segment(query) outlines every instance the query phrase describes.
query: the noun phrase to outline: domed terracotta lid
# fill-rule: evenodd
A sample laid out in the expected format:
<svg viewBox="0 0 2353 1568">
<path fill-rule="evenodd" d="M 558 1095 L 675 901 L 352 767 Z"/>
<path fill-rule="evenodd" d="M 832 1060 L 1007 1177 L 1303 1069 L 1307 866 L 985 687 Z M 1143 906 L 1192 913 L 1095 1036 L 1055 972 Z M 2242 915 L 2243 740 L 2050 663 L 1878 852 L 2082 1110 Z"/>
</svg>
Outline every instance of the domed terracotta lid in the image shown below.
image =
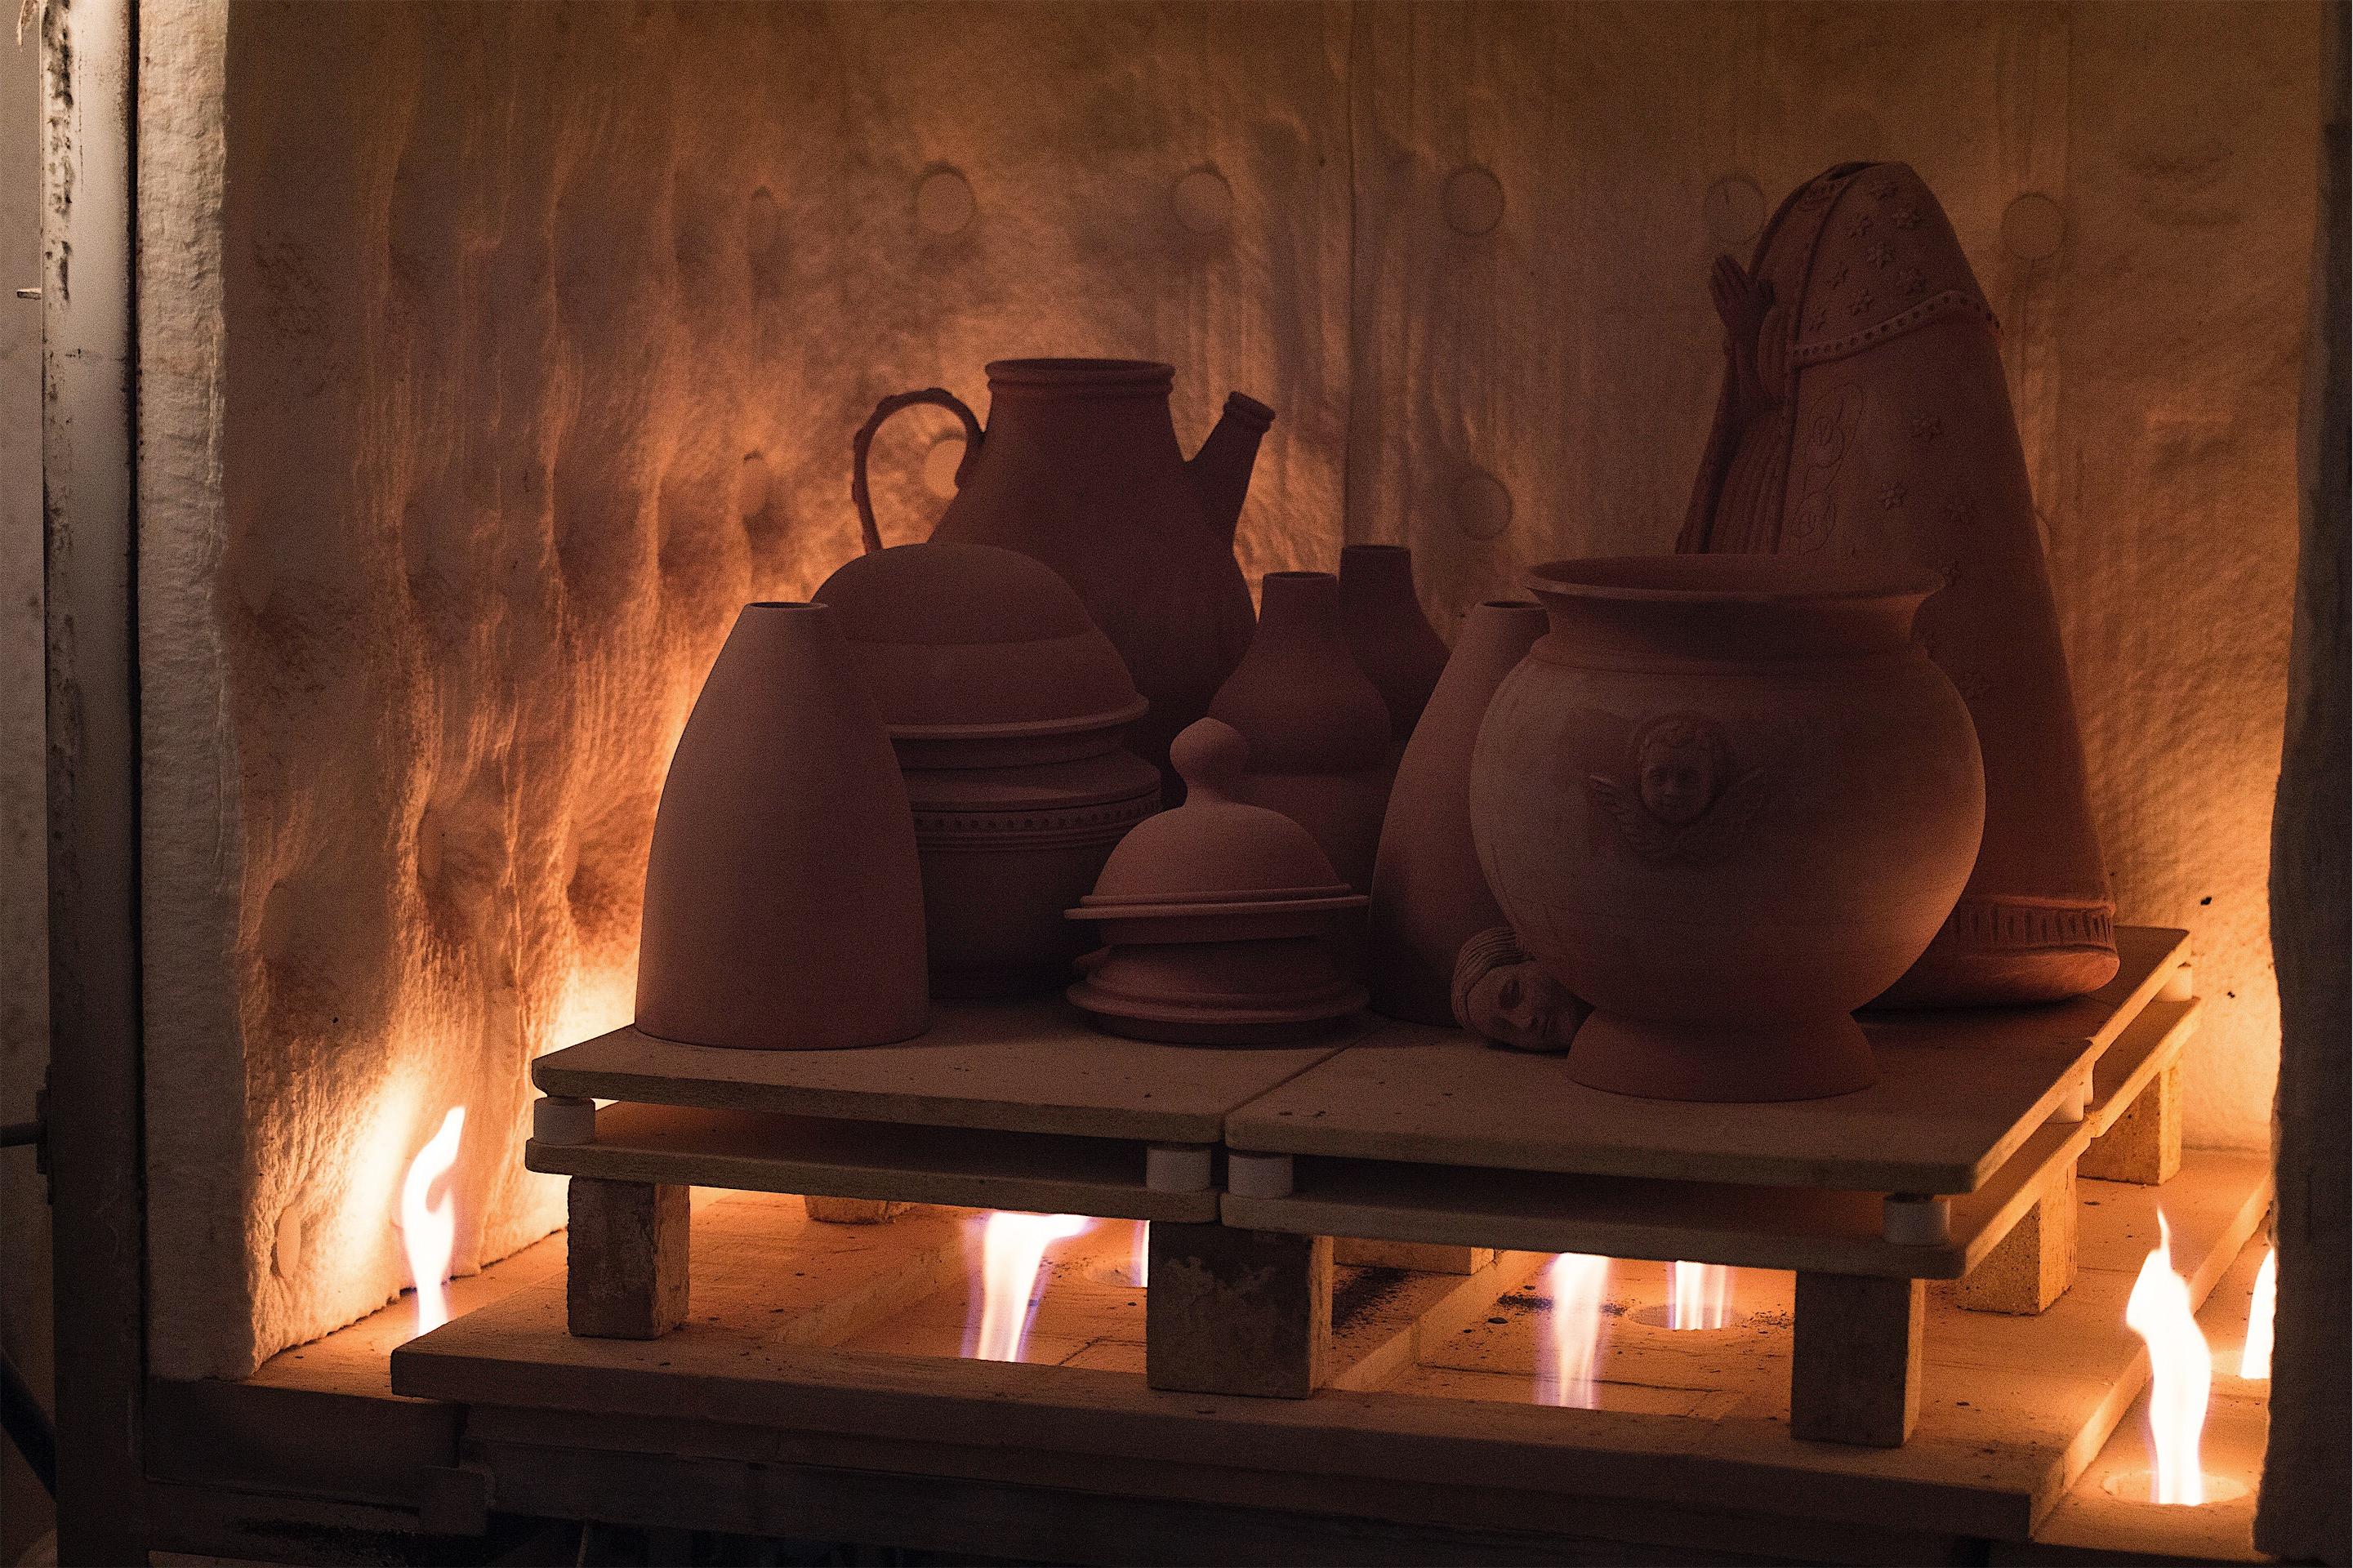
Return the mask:
<svg viewBox="0 0 2353 1568">
<path fill-rule="evenodd" d="M 1171 762 L 1189 788 L 1185 805 L 1149 818 L 1130 831 L 1113 852 L 1093 889 L 1070 918 L 1099 921 L 1173 916 L 1293 914 L 1358 907 L 1368 901 L 1340 878 L 1309 833 L 1286 815 L 1233 798 L 1250 752 L 1242 734 L 1219 721 L 1204 719 L 1182 731 L 1171 746 Z"/>
<path fill-rule="evenodd" d="M 1117 728 L 1141 716 L 1147 708 L 1117 651 L 1092 622 L 1077 595 L 1052 569 L 1019 552 L 987 545 L 926 542 L 894 547 L 855 558 L 832 574 L 813 596 L 829 606 L 893 741 L 991 741 L 1076 734 Z"/>
</svg>

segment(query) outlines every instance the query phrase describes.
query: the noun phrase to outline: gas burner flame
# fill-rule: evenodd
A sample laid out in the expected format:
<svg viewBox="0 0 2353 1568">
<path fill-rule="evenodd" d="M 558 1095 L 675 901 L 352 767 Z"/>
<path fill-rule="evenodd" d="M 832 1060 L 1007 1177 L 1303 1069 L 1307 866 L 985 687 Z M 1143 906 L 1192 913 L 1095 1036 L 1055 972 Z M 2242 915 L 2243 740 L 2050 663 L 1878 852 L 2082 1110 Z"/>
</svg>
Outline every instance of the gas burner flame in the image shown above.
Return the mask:
<svg viewBox="0 0 2353 1568">
<path fill-rule="evenodd" d="M 1730 1269 L 1725 1266 L 1678 1261 L 1672 1264 L 1669 1328 L 1674 1330 L 1718 1330 L 1730 1326 Z"/>
<path fill-rule="evenodd" d="M 448 1177 L 459 1152 L 466 1110 L 462 1105 L 450 1108 L 438 1130 L 412 1160 L 401 1189 L 400 1214 L 403 1242 L 416 1290 L 416 1334 L 427 1333 L 448 1321 L 445 1284 L 449 1273 L 456 1232 L 456 1200 Z"/>
<path fill-rule="evenodd" d="M 1556 1256 L 1546 1270 L 1550 1303 L 1546 1335 L 1540 1340 L 1536 1402 L 1577 1409 L 1599 1408 L 1598 1359 L 1603 1337 L 1603 1306 L 1606 1300 L 1611 1259 L 1604 1257 L 1567 1252 Z"/>
<path fill-rule="evenodd" d="M 2271 1373 L 2276 1289 L 2276 1248 L 2268 1248 L 2253 1285 L 2239 1375 L 2247 1380 L 2268 1380 Z"/>
<path fill-rule="evenodd" d="M 2160 1241 L 2145 1260 L 2126 1307 L 2125 1322 L 2147 1342 L 2150 1361 L 2149 1429 L 2153 1463 L 2152 1501 L 2166 1505 L 2199 1505 L 2207 1500 L 2199 1450 L 2213 1370 L 2211 1353 L 2195 1319 L 2188 1284 L 2171 1267 L 2169 1228 L 2160 1211 Z"/>
<path fill-rule="evenodd" d="M 1087 1216 L 998 1211 L 989 1214 L 982 1225 L 982 1308 L 976 1325 L 968 1330 L 965 1353 L 969 1358 L 1005 1362 L 1020 1362 L 1036 1304 L 1035 1286 L 1046 1248 L 1053 1242 L 1082 1235 L 1092 1223 Z"/>
</svg>

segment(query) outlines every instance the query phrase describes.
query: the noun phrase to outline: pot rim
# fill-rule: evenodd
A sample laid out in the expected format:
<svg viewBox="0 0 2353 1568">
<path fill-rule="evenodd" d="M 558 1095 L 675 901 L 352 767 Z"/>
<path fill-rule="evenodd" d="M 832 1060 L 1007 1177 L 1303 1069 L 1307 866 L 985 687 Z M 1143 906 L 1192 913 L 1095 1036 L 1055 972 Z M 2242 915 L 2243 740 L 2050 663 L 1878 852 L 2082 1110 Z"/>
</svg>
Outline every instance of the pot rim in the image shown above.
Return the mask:
<svg viewBox="0 0 2353 1568">
<path fill-rule="evenodd" d="M 1537 563 L 1529 568 L 1525 581 L 1539 595 L 1634 603 L 1785 605 L 1927 598 L 1941 588 L 1936 579 L 1916 568 L 1886 563 L 1818 563 L 1790 556 L 1724 552 L 1572 558 Z"/>
</svg>

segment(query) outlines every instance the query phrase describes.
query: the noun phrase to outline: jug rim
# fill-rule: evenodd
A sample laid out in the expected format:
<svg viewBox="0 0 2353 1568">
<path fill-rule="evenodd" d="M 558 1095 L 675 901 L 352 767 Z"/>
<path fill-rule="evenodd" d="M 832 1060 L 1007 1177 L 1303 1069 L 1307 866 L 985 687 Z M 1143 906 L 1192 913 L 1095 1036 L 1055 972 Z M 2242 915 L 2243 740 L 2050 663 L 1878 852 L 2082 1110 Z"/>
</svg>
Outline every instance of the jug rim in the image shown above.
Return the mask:
<svg viewBox="0 0 2353 1568">
<path fill-rule="evenodd" d="M 987 363 L 986 370 L 991 388 L 1008 387 L 1101 391 L 1108 388 L 1129 387 L 1164 390 L 1173 384 L 1175 367 L 1165 363 L 1136 360 L 1067 357 L 1001 359 Z"/>
<path fill-rule="evenodd" d="M 1542 563 L 1528 568 L 1526 584 L 1540 595 L 1630 602 L 1789 604 L 1804 602 L 1924 599 L 1937 592 L 1942 584 L 1914 566 L 1886 563 L 1816 562 L 1792 556 L 1725 552 L 1577 558 Z"/>
</svg>

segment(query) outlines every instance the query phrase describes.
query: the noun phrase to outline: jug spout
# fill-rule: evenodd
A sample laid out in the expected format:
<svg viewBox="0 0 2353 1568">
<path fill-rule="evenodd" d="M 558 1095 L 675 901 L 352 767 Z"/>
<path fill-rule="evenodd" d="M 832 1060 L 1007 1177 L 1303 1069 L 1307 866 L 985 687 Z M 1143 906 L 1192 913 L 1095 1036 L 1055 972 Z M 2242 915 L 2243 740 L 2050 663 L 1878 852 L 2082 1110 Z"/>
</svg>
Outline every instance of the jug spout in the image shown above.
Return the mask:
<svg viewBox="0 0 2353 1568">
<path fill-rule="evenodd" d="M 1187 466 L 1213 525 L 1229 542 L 1235 531 L 1261 438 L 1275 416 L 1272 408 L 1236 391 L 1229 395 L 1221 419 Z"/>
</svg>

